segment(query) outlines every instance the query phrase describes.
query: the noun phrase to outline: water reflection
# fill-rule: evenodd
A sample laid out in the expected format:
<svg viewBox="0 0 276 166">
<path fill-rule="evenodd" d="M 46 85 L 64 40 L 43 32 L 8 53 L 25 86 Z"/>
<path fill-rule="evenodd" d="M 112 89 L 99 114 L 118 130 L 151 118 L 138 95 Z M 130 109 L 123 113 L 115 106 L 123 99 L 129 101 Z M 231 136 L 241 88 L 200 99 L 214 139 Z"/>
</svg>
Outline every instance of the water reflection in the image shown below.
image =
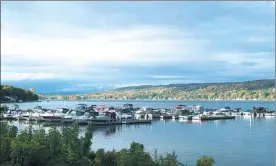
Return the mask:
<svg viewBox="0 0 276 166">
<path fill-rule="evenodd" d="M 45 129 L 46 132 L 48 132 L 50 128 L 54 126 L 55 127 L 60 131 L 65 127 L 68 127 L 72 124 L 63 124 L 56 122 L 46 122 L 26 121 L 5 121 L 10 125 L 16 126 L 17 127 L 19 131 L 21 131 L 30 127 L 34 128 L 32 129 L 34 130 Z M 123 125 L 114 125 L 98 126 L 94 126 L 93 131 L 94 129 L 94 132 L 98 134 L 98 133 L 102 134 L 106 137 L 114 136 L 117 133 L 124 131 L 134 130 L 143 126 L 147 128 L 151 128 L 151 124 L 125 124 Z M 84 135 L 87 128 L 87 125 L 80 125 L 79 127 L 79 131 L 81 136 Z"/>
<path fill-rule="evenodd" d="M 108 137 L 106 136 L 111 136 L 115 134 L 117 132 L 118 132 L 122 131 L 122 127 L 121 126 L 117 126 L 114 125 L 110 126 L 98 126 L 94 127 L 94 132 L 101 133 L 105 134 L 104 135 L 104 136 Z"/>
<path fill-rule="evenodd" d="M 120 150 L 123 148 L 128 148 L 132 141 L 138 142 L 144 144 L 148 152 L 153 153 L 156 148 L 162 154 L 169 152 L 175 151 L 179 157 L 180 161 L 188 164 L 193 165 L 197 158 L 199 156 L 207 154 L 214 157 L 218 165 L 237 165 L 242 162 L 244 166 L 261 165 L 271 166 L 274 164 L 273 155 L 275 154 L 273 146 L 271 146 L 274 140 L 274 128 L 275 118 L 254 118 L 238 117 L 234 120 L 225 120 L 209 121 L 195 122 L 191 121 L 181 122 L 177 120 L 163 120 L 165 121 L 155 120 L 150 124 L 125 125 L 111 126 L 95 126 L 93 134 L 93 143 L 92 148 L 95 150 L 102 148 L 109 150 L 115 149 Z M 21 130 L 28 128 L 31 124 L 35 129 L 43 128 L 47 131 L 53 125 L 59 130 L 68 125 L 54 124 L 37 123 L 35 122 L 13 121 L 9 124 L 17 126 Z M 80 126 L 80 136 L 84 136 L 87 126 Z M 221 153 L 221 149 L 223 149 L 223 153 Z M 229 160 L 229 156 L 231 156 L 231 160 Z"/>
</svg>

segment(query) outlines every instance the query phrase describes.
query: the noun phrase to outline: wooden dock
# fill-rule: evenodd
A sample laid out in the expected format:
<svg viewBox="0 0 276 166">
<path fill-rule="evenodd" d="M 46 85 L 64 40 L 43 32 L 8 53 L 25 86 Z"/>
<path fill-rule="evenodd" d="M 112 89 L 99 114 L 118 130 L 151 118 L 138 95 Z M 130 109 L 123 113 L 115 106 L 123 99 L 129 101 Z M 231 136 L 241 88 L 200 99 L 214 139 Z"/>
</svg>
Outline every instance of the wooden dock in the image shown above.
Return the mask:
<svg viewBox="0 0 276 166">
<path fill-rule="evenodd" d="M 235 119 L 235 116 L 209 116 L 211 117 L 207 116 L 204 116 L 200 118 L 201 121 L 214 120 L 218 120 L 231 119 Z"/>
<path fill-rule="evenodd" d="M 152 123 L 152 121 L 150 120 L 140 120 L 124 121 L 117 121 L 103 122 L 92 120 L 91 120 L 88 122 L 94 125 L 116 125 L 131 124 L 145 124 Z"/>
</svg>

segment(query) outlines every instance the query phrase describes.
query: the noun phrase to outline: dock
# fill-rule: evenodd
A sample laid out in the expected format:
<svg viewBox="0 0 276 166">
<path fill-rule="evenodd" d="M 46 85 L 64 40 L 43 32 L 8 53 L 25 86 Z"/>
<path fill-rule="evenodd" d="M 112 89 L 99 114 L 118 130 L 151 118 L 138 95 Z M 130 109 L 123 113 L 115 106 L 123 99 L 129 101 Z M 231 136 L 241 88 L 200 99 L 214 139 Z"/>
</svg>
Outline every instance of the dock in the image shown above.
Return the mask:
<svg viewBox="0 0 276 166">
<path fill-rule="evenodd" d="M 131 124 L 148 124 L 153 122 L 150 120 L 140 120 L 124 121 L 117 121 L 103 122 L 91 120 L 88 122 L 94 125 L 116 125 Z"/>
<path fill-rule="evenodd" d="M 201 122 L 202 121 L 213 120 L 218 120 L 231 119 L 235 119 L 235 116 L 202 116 L 204 117 L 200 117 Z"/>
</svg>

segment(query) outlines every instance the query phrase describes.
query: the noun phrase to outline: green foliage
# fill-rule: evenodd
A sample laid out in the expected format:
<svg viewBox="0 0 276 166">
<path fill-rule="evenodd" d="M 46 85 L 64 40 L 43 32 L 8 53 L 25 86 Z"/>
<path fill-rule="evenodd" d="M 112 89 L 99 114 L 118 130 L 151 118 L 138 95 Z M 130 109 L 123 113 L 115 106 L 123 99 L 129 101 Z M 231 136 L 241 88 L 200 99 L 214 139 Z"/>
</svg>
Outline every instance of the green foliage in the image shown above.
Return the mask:
<svg viewBox="0 0 276 166">
<path fill-rule="evenodd" d="M 212 166 L 215 162 L 215 160 L 211 157 L 204 156 L 202 157 L 201 158 L 197 160 L 197 162 L 196 166 Z"/>
<path fill-rule="evenodd" d="M 223 100 L 238 99 L 242 99 L 246 100 L 250 99 L 263 100 L 274 100 L 274 80 L 258 80 L 256 81 L 252 81 L 232 83 L 214 83 L 192 84 L 178 84 L 164 85 L 152 86 L 148 85 L 144 86 L 138 86 L 122 88 L 100 93 L 93 93 L 82 95 L 76 95 L 77 99 L 85 99 L 116 100 L 134 100 L 132 99 L 142 100 L 146 99 L 153 100 L 193 100 L 206 99 L 213 100 L 218 99 Z M 41 99 L 57 99 L 58 96 L 40 96 Z M 66 100 L 70 98 L 67 96 L 59 96 L 59 98 L 59 99 Z"/>
<path fill-rule="evenodd" d="M 123 149 L 120 151 L 105 151 L 104 149 L 100 149 L 95 152 L 90 149 L 92 144 L 91 140 L 93 136 L 93 127 L 90 123 L 84 137 L 78 137 L 79 127 L 75 124 L 69 127 L 64 127 L 60 133 L 54 126 L 47 134 L 44 129 L 33 131 L 31 127 L 27 130 L 17 133 L 17 128 L 13 126 L 8 126 L 7 123 L 1 123 L 0 143 L 1 147 L 0 156 L 0 166 L 7 166 L 185 166 L 179 162 L 175 153 L 167 153 L 165 157 L 156 153 L 154 159 L 147 151 L 146 153 L 143 144 L 132 142 L 129 149 Z"/>
<path fill-rule="evenodd" d="M 9 85 L 1 85 L 1 101 L 4 100 L 4 97 L 7 96 L 11 97 L 18 101 L 18 100 L 27 101 L 37 101 L 39 97 L 38 96 L 37 94 L 34 94 L 32 90 L 30 91 L 31 90 L 26 90 L 19 88 L 14 87 Z"/>
</svg>

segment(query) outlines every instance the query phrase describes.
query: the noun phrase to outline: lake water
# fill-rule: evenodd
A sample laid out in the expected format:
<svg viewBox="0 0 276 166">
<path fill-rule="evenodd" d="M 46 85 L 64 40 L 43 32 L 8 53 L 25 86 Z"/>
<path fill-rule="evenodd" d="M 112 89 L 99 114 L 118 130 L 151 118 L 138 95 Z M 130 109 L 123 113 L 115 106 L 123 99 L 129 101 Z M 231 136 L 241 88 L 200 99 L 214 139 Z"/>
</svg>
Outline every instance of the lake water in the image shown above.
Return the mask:
<svg viewBox="0 0 276 166">
<path fill-rule="evenodd" d="M 175 151 L 178 156 L 179 160 L 188 165 L 195 165 L 197 158 L 201 156 L 206 155 L 214 157 L 216 161 L 215 166 L 228 166 L 232 165 L 253 166 L 258 166 L 262 165 L 269 166 L 274 166 L 274 131 L 275 117 L 256 119 L 252 118 L 237 118 L 234 120 L 224 120 L 204 122 L 182 122 L 170 120 L 164 121 L 159 120 L 155 121 L 151 124 L 97 127 L 94 133 L 92 149 L 95 150 L 102 148 L 109 150 L 115 149 L 118 150 L 129 147 L 130 143 L 133 141 L 144 144 L 146 150 L 153 153 L 156 148 L 159 153 L 165 154 L 167 152 Z M 71 108 L 80 103 L 112 106 L 121 106 L 125 103 L 131 103 L 139 107 L 143 106 L 169 108 L 172 108 L 179 104 L 197 104 L 202 105 L 206 108 L 218 108 L 228 106 L 232 108 L 239 107 L 245 109 L 250 109 L 254 106 L 264 106 L 274 111 L 274 102 L 254 101 L 175 101 L 65 101 L 51 101 L 49 102 L 25 103 L 20 104 L 20 108 L 32 108 L 38 105 L 48 108 L 59 107 L 66 107 Z M 27 128 L 28 124 L 16 122 L 11 123 L 17 126 L 21 129 Z M 86 127 L 82 125 L 80 135 L 83 135 Z M 38 124 L 33 127 L 43 127 Z M 44 128 L 49 129 L 49 127 Z"/>
<path fill-rule="evenodd" d="M 112 100 L 108 101 L 106 100 L 102 101 L 96 100 L 85 100 L 79 101 L 75 100 L 77 101 L 52 101 L 48 102 L 44 101 L 40 102 L 34 102 L 20 103 L 20 108 L 32 108 L 39 105 L 43 107 L 44 108 L 54 108 L 54 107 L 58 108 L 62 107 L 69 108 L 75 108 L 76 104 L 87 104 L 88 106 L 93 104 L 98 105 L 113 106 L 117 106 L 121 107 L 126 103 L 130 103 L 135 105 L 133 106 L 144 107 L 165 108 L 174 108 L 178 105 L 180 104 L 189 105 L 201 105 L 205 107 L 206 108 L 221 108 L 225 106 L 230 106 L 228 107 L 235 108 L 252 109 L 253 106 L 262 106 L 266 107 L 270 109 L 274 109 L 275 107 L 275 102 L 269 101 L 134 101 L 116 101 Z"/>
</svg>

